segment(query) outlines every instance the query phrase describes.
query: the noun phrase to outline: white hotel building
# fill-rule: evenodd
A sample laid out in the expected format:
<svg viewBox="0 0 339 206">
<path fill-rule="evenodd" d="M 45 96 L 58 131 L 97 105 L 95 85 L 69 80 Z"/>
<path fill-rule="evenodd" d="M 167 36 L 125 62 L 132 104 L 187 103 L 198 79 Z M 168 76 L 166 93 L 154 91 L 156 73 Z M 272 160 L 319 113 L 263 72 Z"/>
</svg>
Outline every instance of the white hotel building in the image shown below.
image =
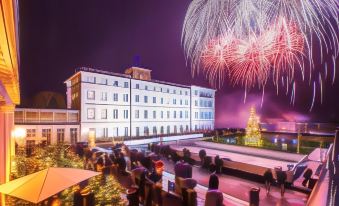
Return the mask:
<svg viewBox="0 0 339 206">
<path fill-rule="evenodd" d="M 151 79 L 151 70 L 135 67 L 126 69 L 125 74 L 120 74 L 87 68 L 80 68 L 75 74 L 65 81 L 67 89 L 67 109 L 80 110 L 80 133 L 78 141 L 87 141 L 90 132 L 95 134 L 96 139 L 103 139 L 115 137 L 133 138 L 147 136 L 163 136 L 175 134 L 195 132 L 214 129 L 215 103 L 215 90 L 203 87 L 182 85 L 166 82 Z"/>
</svg>

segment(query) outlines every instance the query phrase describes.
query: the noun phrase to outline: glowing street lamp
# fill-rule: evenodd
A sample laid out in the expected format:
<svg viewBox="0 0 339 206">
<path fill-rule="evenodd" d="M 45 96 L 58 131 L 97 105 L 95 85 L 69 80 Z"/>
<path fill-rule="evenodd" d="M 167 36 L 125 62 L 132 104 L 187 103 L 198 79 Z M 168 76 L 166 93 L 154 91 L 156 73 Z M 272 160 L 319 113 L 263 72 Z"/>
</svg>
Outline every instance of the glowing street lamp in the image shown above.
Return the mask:
<svg viewBox="0 0 339 206">
<path fill-rule="evenodd" d="M 26 136 L 26 130 L 22 128 L 15 128 L 12 132 L 12 138 L 14 138 L 14 139 L 19 146 L 23 146 L 24 145 L 24 141 Z"/>
</svg>

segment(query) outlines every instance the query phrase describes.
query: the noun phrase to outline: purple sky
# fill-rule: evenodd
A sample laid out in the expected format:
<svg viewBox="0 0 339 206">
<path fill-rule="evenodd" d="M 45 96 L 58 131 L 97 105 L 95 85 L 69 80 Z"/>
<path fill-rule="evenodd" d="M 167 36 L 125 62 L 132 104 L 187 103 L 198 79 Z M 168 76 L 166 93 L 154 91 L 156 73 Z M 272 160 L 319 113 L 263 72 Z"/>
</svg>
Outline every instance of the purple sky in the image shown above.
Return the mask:
<svg viewBox="0 0 339 206">
<path fill-rule="evenodd" d="M 20 12 L 20 78 L 22 98 L 27 98 L 40 91 L 53 91 L 65 93 L 63 81 L 73 73 L 75 68 L 81 66 L 86 66 L 108 71 L 121 72 L 133 64 L 133 57 L 137 55 L 141 56 L 141 65 L 152 70 L 152 78 L 177 83 L 209 86 L 203 75 L 192 79 L 190 69 L 186 65 L 180 41 L 183 21 L 190 0 L 103 0 L 99 1 L 75 0 L 37 0 L 31 1 L 19 0 Z M 329 84 L 325 85 L 324 102 L 321 106 L 319 97 L 312 112 L 308 112 L 311 102 L 311 89 L 306 82 L 297 87 L 297 95 L 295 107 L 289 104 L 289 98 L 282 93 L 277 97 L 272 86 L 266 88 L 264 104 L 260 109 L 261 93 L 251 92 L 245 105 L 243 102 L 243 89 L 238 87 L 232 87 L 226 82 L 224 87 L 217 91 L 216 102 L 216 127 L 237 126 L 243 126 L 248 116 L 248 109 L 250 105 L 258 105 L 257 109 L 263 120 L 269 118 L 282 118 L 288 120 L 302 120 L 339 122 L 339 75 L 337 81 L 333 86 Z"/>
</svg>

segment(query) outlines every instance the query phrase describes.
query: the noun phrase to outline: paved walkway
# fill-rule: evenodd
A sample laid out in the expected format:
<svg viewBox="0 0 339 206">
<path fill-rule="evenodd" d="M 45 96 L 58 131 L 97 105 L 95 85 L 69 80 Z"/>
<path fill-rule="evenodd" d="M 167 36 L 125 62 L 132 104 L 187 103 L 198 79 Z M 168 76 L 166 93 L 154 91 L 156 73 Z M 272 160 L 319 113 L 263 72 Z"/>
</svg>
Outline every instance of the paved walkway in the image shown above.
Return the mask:
<svg viewBox="0 0 339 206">
<path fill-rule="evenodd" d="M 253 155 L 257 157 L 269 158 L 271 159 L 283 161 L 288 162 L 297 162 L 302 159 L 305 155 L 286 152 L 272 150 L 259 148 L 250 147 L 233 145 L 224 144 L 211 142 L 203 141 L 194 141 L 194 146 L 220 150 L 235 153 L 247 155 Z"/>
<path fill-rule="evenodd" d="M 269 168 L 273 169 L 278 166 L 282 166 L 283 170 L 287 170 L 287 165 L 296 162 L 290 162 L 279 160 L 269 159 L 267 156 L 266 158 L 254 156 L 255 155 L 248 155 L 231 152 L 203 147 L 203 148 L 206 152 L 208 156 L 212 156 L 213 158 L 217 155 L 219 155 L 221 159 L 222 158 L 226 158 L 236 162 L 238 162 L 259 166 L 265 168 Z M 179 146 L 171 145 L 172 148 L 181 151 L 185 148 L 189 149 L 191 153 L 193 153 L 198 154 L 202 147 L 192 146 Z"/>
<path fill-rule="evenodd" d="M 223 174 L 224 175 L 219 175 L 219 189 L 225 194 L 224 197 L 225 201 L 224 202 L 225 205 L 235 205 L 234 200 L 230 201 L 231 199 L 227 197 L 231 196 L 244 202 L 249 202 L 249 190 L 253 187 L 259 187 L 261 191 L 260 194 L 260 205 L 271 206 L 271 205 L 288 206 L 300 206 L 306 204 L 308 198 L 306 194 L 290 190 L 286 190 L 284 198 L 280 196 L 280 191 L 277 187 L 271 186 L 271 192 L 267 197 L 264 185 L 259 183 Z M 193 169 L 193 178 L 197 180 L 199 184 L 205 187 L 208 187 L 209 176 L 210 174 L 207 170 L 194 166 Z M 165 168 L 166 172 L 174 174 L 174 163 L 171 161 L 164 160 L 165 164 Z M 238 205 L 241 204 L 239 201 Z"/>
</svg>

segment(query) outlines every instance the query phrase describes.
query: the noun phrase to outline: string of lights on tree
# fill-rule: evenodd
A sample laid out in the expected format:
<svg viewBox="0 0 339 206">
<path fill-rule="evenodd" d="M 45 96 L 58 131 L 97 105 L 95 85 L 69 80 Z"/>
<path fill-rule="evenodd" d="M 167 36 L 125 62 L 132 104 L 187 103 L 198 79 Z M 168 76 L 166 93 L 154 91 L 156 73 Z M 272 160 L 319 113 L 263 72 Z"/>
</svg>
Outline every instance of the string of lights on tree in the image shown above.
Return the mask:
<svg viewBox="0 0 339 206">
<path fill-rule="evenodd" d="M 24 147 L 18 147 L 16 156 L 15 156 L 13 168 L 11 175 L 11 179 L 16 179 L 50 167 L 76 168 L 80 169 L 84 169 L 84 160 L 74 153 L 68 146 L 62 145 L 49 145 L 51 146 L 41 147 L 37 146 L 32 150 L 32 154 L 28 156 Z M 104 175 L 99 175 L 89 179 L 89 188 L 94 193 L 96 205 L 114 205 L 121 206 L 125 204 L 121 197 L 123 189 L 113 176 L 102 177 Z M 59 197 L 62 203 L 62 205 L 69 206 L 73 205 L 73 195 L 75 191 L 79 189 L 78 185 L 67 189 L 61 192 Z M 6 202 L 10 205 L 24 205 L 22 206 L 36 205 L 23 200 L 10 196 L 6 196 Z M 39 204 L 43 205 L 44 203 Z"/>
</svg>

